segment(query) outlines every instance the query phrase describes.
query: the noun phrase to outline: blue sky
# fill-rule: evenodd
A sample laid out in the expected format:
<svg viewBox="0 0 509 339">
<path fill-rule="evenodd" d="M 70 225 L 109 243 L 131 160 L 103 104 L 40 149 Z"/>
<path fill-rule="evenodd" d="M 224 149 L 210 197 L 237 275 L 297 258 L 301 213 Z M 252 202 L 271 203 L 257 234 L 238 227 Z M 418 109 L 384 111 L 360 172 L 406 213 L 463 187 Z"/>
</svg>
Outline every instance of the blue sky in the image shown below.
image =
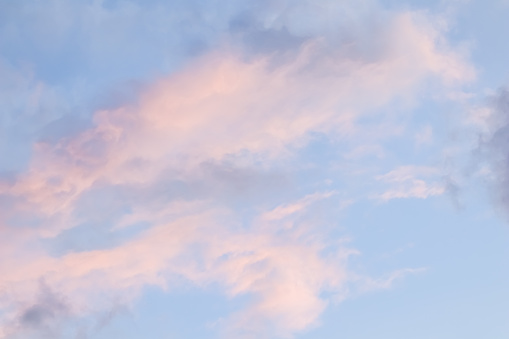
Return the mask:
<svg viewBox="0 0 509 339">
<path fill-rule="evenodd" d="M 507 142 L 509 138 L 509 48 L 507 44 L 509 1 L 286 0 L 238 1 L 32 0 L 0 3 L 0 339 L 277 338 L 417 338 L 506 338 L 509 334 L 509 225 L 509 176 Z"/>
</svg>

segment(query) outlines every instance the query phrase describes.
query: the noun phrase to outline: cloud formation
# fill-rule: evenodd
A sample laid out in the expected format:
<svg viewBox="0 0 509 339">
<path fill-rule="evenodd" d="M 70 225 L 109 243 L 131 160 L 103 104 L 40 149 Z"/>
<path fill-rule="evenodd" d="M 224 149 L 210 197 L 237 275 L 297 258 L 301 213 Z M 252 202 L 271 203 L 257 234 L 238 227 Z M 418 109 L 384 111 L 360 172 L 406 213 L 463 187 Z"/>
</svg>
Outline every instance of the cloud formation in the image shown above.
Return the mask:
<svg viewBox="0 0 509 339">
<path fill-rule="evenodd" d="M 441 172 L 436 168 L 417 166 L 401 166 L 383 175 L 377 177 L 378 180 L 391 186 L 390 188 L 380 195 L 376 196 L 376 198 L 386 201 L 399 198 L 417 198 L 424 199 L 431 196 L 440 195 L 445 192 L 445 183 L 441 177 Z"/>
<path fill-rule="evenodd" d="M 446 44 L 441 32 L 425 14 L 416 12 L 391 13 L 350 5 L 349 28 L 330 26 L 345 8 L 327 0 L 318 4 L 303 1 L 292 4 L 275 2 L 266 7 L 257 7 L 248 15 L 232 14 L 222 21 L 227 38 L 209 50 L 204 50 L 172 74 L 159 77 L 139 91 L 135 100 L 95 112 L 91 126 L 60 137 L 42 139 L 35 145 L 27 170 L 1 179 L 0 190 L 3 208 L 0 217 L 2 261 L 0 265 L 1 338 L 16 338 L 16 320 L 24 327 L 44 323 L 61 312 L 57 302 L 37 303 L 41 280 L 69 300 L 68 312 L 81 315 L 109 307 L 103 296 L 120 295 L 128 304 L 141 293 L 144 286 L 157 285 L 167 289 L 181 279 L 199 286 L 219 284 L 228 296 L 253 295 L 250 305 L 231 317 L 225 333 L 232 337 L 288 336 L 317 324 L 319 316 L 331 299 L 323 296 L 326 291 L 341 300 L 354 276 L 347 269 L 348 257 L 355 253 L 340 240 L 327 241 L 327 229 L 307 209 L 322 200 L 333 198 L 332 193 L 313 192 L 300 199 L 279 202 L 279 206 L 249 206 L 249 222 L 241 222 L 244 211 L 239 211 L 222 193 L 249 178 L 259 178 L 269 191 L 275 177 L 265 174 L 299 156 L 299 151 L 317 134 L 341 140 L 359 140 L 366 136 L 365 123 L 396 103 L 416 100 L 418 90 L 429 87 L 443 90 L 472 79 L 473 71 L 460 54 Z M 70 230 L 106 224 L 107 231 L 132 230 L 131 235 L 103 248 L 84 248 L 55 253 L 50 242 Z M 430 187 L 407 172 L 410 167 L 388 173 L 379 179 L 411 186 L 398 193 L 386 193 L 383 199 L 441 194 L 441 187 Z M 134 2 L 118 2 L 127 19 L 142 14 Z M 112 11 L 94 6 L 94 22 L 102 28 Z M 373 15 L 379 19 L 366 31 L 357 27 Z M 299 20 L 310 11 L 316 15 L 317 23 Z M 122 53 L 110 51 L 114 58 L 106 64 L 122 61 Z M 394 134 L 386 124 L 380 135 Z M 310 219 L 298 219 L 307 212 Z M 108 36 L 100 43 L 109 44 Z"/>
<path fill-rule="evenodd" d="M 509 137 L 509 93 L 507 89 L 501 88 L 497 93 L 489 97 L 489 103 L 481 109 L 477 109 L 474 113 L 474 123 L 476 122 L 480 129 L 478 148 L 476 154 L 481 163 L 482 167 L 478 170 L 482 177 L 486 179 L 494 192 L 497 205 L 501 207 L 505 214 L 507 213 L 509 204 L 509 191 L 506 189 L 509 178 L 509 169 L 507 165 L 509 160 L 509 155 L 506 149 L 507 142 Z"/>
</svg>

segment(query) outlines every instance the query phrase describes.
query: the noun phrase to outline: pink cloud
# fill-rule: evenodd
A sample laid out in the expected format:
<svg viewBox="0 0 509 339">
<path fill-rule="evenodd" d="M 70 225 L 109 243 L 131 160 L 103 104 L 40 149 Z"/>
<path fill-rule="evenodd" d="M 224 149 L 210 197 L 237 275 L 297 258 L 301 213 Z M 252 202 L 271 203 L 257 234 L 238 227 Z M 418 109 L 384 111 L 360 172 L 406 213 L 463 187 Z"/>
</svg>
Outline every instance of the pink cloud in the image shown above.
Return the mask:
<svg viewBox="0 0 509 339">
<path fill-rule="evenodd" d="M 181 210 L 182 205 L 146 206 L 142 202 L 115 227 L 128 227 L 133 220 L 146 221 L 153 226 L 133 239 L 113 248 L 51 256 L 41 247 L 26 248 L 42 237 L 52 237 L 80 222 L 74 213 L 80 197 L 95 185 L 121 185 L 131 188 L 156 185 L 169 170 L 177 169 L 180 176 L 193 176 L 200 164 L 209 161 L 220 161 L 232 155 L 249 164 L 261 161 L 268 167 L 289 157 L 310 138 L 310 133 L 321 133 L 351 140 L 362 137 L 364 130 L 357 120 L 399 100 L 412 100 L 417 90 L 425 84 L 437 83 L 441 90 L 451 83 L 468 81 L 474 74 L 462 57 L 444 44 L 439 33 L 420 14 L 404 13 L 394 17 L 387 29 L 379 33 L 384 52 L 371 62 L 352 56 L 346 47 L 332 47 L 325 38 L 311 40 L 294 55 L 289 54 L 285 63 L 277 64 L 270 56 L 248 59 L 230 47 L 208 54 L 181 71 L 151 85 L 141 94 L 137 104 L 95 113 L 94 128 L 56 142 L 36 145 L 30 169 L 14 183 L 1 188 L 3 194 L 17 199 L 13 213 L 30 213 L 43 221 L 1 251 L 7 259 L 0 265 L 0 287 L 9 292 L 1 296 L 13 318 L 17 313 L 16 300 L 28 301 L 35 297 L 40 277 L 73 300 L 78 313 L 102 306 L 101 293 L 120 293 L 130 301 L 148 284 L 171 288 L 172 276 L 179 276 L 198 285 L 221 283 L 227 295 L 252 294 L 256 297 L 249 307 L 232 317 L 232 331 L 250 331 L 252 324 L 270 323 L 281 334 L 288 335 L 317 324 L 319 316 L 328 303 L 320 294 L 327 290 L 340 295 L 350 278 L 346 265 L 347 257 L 355 252 L 336 245 L 333 255 L 322 254 L 329 244 L 314 240 L 322 233 L 318 224 L 313 234 L 298 227 L 288 227 L 286 218 L 305 209 L 320 197 L 313 197 L 282 205 L 256 219 L 259 224 L 272 220 L 270 227 L 256 224 L 244 231 L 235 225 L 235 212 L 208 205 L 211 201 L 194 201 Z M 204 212 L 195 207 L 201 204 L 206 207 Z M 197 244 L 202 253 L 192 252 Z"/>
<path fill-rule="evenodd" d="M 4 269 L 11 274 L 2 278 L 2 285 L 8 286 L 15 291 L 17 300 L 30 300 L 36 293 L 40 277 L 44 277 L 44 281 L 64 295 L 73 297 L 75 312 L 101 307 L 104 294 L 121 296 L 128 300 L 138 294 L 142 287 L 148 284 L 171 289 L 172 277 L 180 277 L 199 285 L 215 282 L 223 285 L 228 295 L 255 294 L 255 299 L 250 307 L 232 318 L 237 326 L 244 328 L 246 318 L 273 322 L 281 331 L 288 333 L 303 329 L 314 323 L 327 302 L 320 297 L 320 291 L 329 289 L 339 291 L 347 281 L 346 259 L 354 252 L 340 248 L 333 254 L 324 258 L 320 253 L 329 246 L 311 239 L 317 237 L 300 235 L 296 239 L 294 232 L 283 236 L 265 231 L 261 232 L 255 228 L 249 231 L 236 231 L 231 227 L 223 224 L 226 216 L 222 211 L 212 210 L 165 222 L 159 219 L 159 225 L 143 233 L 136 239 L 116 248 L 68 254 L 60 258 L 50 257 L 38 253 Z M 202 254 L 190 252 L 196 245 L 201 248 Z"/>
</svg>

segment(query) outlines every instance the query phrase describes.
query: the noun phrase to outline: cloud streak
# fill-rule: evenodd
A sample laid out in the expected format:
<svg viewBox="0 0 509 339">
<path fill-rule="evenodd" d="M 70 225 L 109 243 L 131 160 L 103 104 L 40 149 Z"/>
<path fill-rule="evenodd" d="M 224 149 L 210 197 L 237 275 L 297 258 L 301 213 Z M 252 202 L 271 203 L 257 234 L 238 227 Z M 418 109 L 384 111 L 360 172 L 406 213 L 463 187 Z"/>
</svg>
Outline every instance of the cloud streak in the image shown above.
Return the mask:
<svg viewBox="0 0 509 339">
<path fill-rule="evenodd" d="M 385 183 L 391 186 L 387 191 L 376 196 L 379 199 L 383 201 L 388 201 L 392 199 L 411 198 L 417 198 L 424 199 L 429 197 L 443 194 L 445 191 L 445 181 L 440 177 L 441 173 L 438 169 L 434 168 L 418 166 L 403 166 L 393 170 L 388 173 L 377 177 L 377 180 Z"/>
</svg>

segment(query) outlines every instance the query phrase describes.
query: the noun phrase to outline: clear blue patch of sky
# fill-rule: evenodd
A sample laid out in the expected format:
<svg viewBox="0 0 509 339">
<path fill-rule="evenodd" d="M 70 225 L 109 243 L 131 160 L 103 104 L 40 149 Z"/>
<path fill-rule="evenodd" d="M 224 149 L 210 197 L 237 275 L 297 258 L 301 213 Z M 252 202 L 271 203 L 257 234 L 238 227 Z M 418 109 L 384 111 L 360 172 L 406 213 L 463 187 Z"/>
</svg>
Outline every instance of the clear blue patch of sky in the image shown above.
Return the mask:
<svg viewBox="0 0 509 339">
<path fill-rule="evenodd" d="M 506 302 L 509 296 L 509 267 L 504 259 L 508 257 L 509 228 L 504 221 L 493 214 L 479 191 L 473 193 L 465 200 L 466 209 L 456 210 L 445 196 L 426 200 L 414 199 L 397 199 L 380 205 L 366 204 L 355 204 L 342 220 L 353 239 L 351 245 L 363 254 L 352 258 L 352 267 L 374 277 L 383 277 L 390 272 L 403 268 L 426 268 L 423 272 L 408 275 L 395 281 L 392 288 L 359 295 L 337 306 L 331 306 L 322 317 L 324 326 L 298 338 L 402 338 L 475 338 L 484 337 L 504 339 L 509 331 L 509 307 Z"/>
</svg>

